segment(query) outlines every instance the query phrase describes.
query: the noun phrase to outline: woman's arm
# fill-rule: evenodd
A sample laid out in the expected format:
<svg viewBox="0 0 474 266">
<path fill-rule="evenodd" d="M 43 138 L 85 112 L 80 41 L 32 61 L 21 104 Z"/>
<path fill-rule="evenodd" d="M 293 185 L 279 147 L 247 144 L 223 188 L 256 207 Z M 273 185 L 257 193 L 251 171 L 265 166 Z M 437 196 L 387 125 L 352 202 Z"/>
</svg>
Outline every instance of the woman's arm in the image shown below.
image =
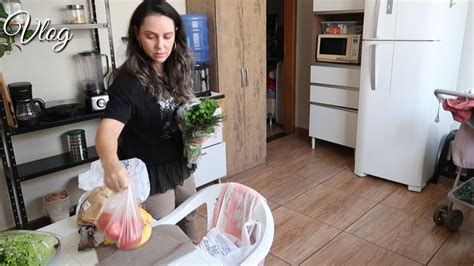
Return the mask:
<svg viewBox="0 0 474 266">
<path fill-rule="evenodd" d="M 119 160 L 117 153 L 119 136 L 124 127 L 124 123 L 114 119 L 104 118 L 101 122 L 97 130 L 96 139 L 96 149 L 104 169 L 104 182 L 107 187 L 116 192 L 120 191 L 127 187 L 129 182 L 128 178 L 128 174 L 126 170 Z"/>
</svg>

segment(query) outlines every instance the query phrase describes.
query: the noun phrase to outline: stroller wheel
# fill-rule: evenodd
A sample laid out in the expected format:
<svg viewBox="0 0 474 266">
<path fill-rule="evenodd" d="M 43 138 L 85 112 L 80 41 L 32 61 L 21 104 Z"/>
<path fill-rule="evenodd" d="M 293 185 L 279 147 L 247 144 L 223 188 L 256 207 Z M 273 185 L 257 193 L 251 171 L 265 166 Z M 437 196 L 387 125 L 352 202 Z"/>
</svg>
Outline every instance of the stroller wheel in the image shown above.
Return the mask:
<svg viewBox="0 0 474 266">
<path fill-rule="evenodd" d="M 447 213 L 447 215 L 445 221 L 445 225 L 448 230 L 448 231 L 453 232 L 457 230 L 462 223 L 463 219 L 463 214 L 460 210 L 456 209 L 454 209 Z"/>
<path fill-rule="evenodd" d="M 446 214 L 448 211 L 448 204 L 444 203 L 444 204 L 439 205 L 433 214 L 433 221 L 438 225 L 444 225 L 445 223 Z"/>
</svg>

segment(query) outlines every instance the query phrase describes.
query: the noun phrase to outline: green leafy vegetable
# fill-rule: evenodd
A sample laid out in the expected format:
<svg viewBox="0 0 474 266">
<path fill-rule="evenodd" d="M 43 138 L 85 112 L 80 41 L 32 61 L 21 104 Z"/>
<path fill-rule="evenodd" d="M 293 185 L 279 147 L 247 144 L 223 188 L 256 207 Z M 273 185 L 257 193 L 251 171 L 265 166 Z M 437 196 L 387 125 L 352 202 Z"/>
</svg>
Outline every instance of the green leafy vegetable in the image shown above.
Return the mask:
<svg viewBox="0 0 474 266">
<path fill-rule="evenodd" d="M 33 231 L 21 230 L 16 231 L 7 231 L 0 233 L 0 265 L 44 265 L 55 255 L 56 251 L 59 247 L 59 240 L 51 234 Z"/>
<path fill-rule="evenodd" d="M 215 114 L 218 107 L 219 107 L 217 101 L 213 99 L 208 98 L 200 102 L 190 102 L 180 107 L 177 113 L 177 119 L 183 135 L 184 147 L 184 154 L 187 158 L 188 164 L 195 164 L 199 160 L 201 153 L 201 144 L 202 140 L 214 132 L 219 122 L 223 121 L 224 117 L 221 115 Z"/>
</svg>

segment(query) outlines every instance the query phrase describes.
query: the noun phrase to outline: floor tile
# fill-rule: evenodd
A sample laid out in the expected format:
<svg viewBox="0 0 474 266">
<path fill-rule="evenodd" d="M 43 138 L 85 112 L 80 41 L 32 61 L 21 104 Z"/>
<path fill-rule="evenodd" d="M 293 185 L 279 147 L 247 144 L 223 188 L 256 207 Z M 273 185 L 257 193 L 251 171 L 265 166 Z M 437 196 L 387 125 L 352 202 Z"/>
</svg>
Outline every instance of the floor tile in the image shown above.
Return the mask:
<svg viewBox="0 0 474 266">
<path fill-rule="evenodd" d="M 295 175 L 299 177 L 311 179 L 317 182 L 323 182 L 334 175 L 349 167 L 349 164 L 341 158 L 323 157 L 325 158 L 312 157 L 308 157 L 299 161 L 291 166 L 292 171 Z M 282 166 L 286 169 L 286 166 Z"/>
<path fill-rule="evenodd" d="M 267 203 L 272 211 L 281 206 L 281 205 L 277 203 L 267 199 Z"/>
<path fill-rule="evenodd" d="M 198 231 L 199 238 L 202 239 L 207 233 L 207 220 L 204 218 L 198 215 L 196 215 L 196 220 Z"/>
<path fill-rule="evenodd" d="M 474 265 L 474 235 L 462 231 L 458 231 L 458 232 L 451 234 L 447 240 L 429 263 L 428 265 L 434 265 L 432 266 L 443 265 L 463 265 L 470 266 Z"/>
<path fill-rule="evenodd" d="M 284 204 L 300 195 L 309 190 L 313 187 L 320 184 L 310 179 L 300 178 L 294 178 L 292 179 L 288 179 L 288 182 L 266 188 L 261 191 L 262 195 L 278 204 Z"/>
<path fill-rule="evenodd" d="M 289 171 L 283 171 L 277 168 L 273 168 L 254 176 L 241 182 L 243 184 L 252 188 L 261 193 L 263 190 L 270 190 L 286 183 L 293 179 L 297 178 L 294 174 Z"/>
<path fill-rule="evenodd" d="M 463 214 L 463 222 L 459 228 L 459 230 L 467 232 L 474 234 L 474 209 L 458 203 L 455 203 L 453 208 L 461 210 Z"/>
<path fill-rule="evenodd" d="M 376 204 L 375 202 L 356 196 L 344 192 L 324 185 L 319 185 L 286 204 L 287 207 L 300 213 L 313 218 L 340 229 L 345 229 L 363 215 Z"/>
<path fill-rule="evenodd" d="M 421 192 L 416 192 L 408 191 L 406 186 L 400 187 L 383 201 L 381 203 L 387 206 L 428 219 L 432 219 L 433 211 L 441 204 L 447 202 L 448 198 L 448 193 L 452 188 L 453 184 L 453 180 L 441 176 L 437 184 L 429 183 L 427 185 Z"/>
<path fill-rule="evenodd" d="M 206 204 L 204 204 L 197 209 L 197 214 L 205 218 L 207 217 L 207 209 Z"/>
<path fill-rule="evenodd" d="M 346 230 L 346 231 L 366 240 L 371 242 L 424 264 L 427 263 L 447 238 L 449 234 L 446 229 L 437 226 L 433 223 L 417 216 L 408 214 L 386 206 L 379 204 Z"/>
<path fill-rule="evenodd" d="M 384 199 L 389 195 L 395 191 L 401 185 L 388 181 L 374 177 L 368 176 L 364 177 L 360 177 L 356 176 L 353 172 L 353 168 L 348 168 L 343 171 L 335 175 L 323 183 L 326 185 L 363 198 L 378 202 Z"/>
<path fill-rule="evenodd" d="M 303 262 L 302 265 L 378 265 L 401 265 L 405 266 L 414 265 L 421 265 L 421 264 L 405 257 L 383 248 L 345 232 L 344 231 L 323 248 Z"/>
<path fill-rule="evenodd" d="M 264 265 L 275 266 L 285 266 L 290 265 L 290 264 L 284 261 L 273 255 L 270 254 L 266 256 L 264 263 Z"/>
<path fill-rule="evenodd" d="M 315 252 L 337 235 L 340 231 L 334 228 L 310 218 L 302 215 L 283 206 L 273 211 L 275 223 L 275 234 L 273 244 L 270 253 L 275 256 L 291 264 L 298 264 Z"/>
<path fill-rule="evenodd" d="M 267 163 L 265 163 L 254 167 L 235 175 L 223 178 L 223 182 L 234 182 L 241 183 L 246 180 L 259 175 L 271 169 L 272 168 L 268 167 Z"/>
</svg>

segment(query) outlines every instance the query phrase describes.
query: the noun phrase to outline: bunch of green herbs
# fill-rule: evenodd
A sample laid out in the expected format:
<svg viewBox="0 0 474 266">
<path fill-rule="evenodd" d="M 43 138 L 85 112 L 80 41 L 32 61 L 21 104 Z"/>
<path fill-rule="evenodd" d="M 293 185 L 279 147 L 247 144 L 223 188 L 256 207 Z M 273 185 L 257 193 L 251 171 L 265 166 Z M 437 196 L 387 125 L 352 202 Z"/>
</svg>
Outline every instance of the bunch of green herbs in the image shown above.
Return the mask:
<svg viewBox="0 0 474 266">
<path fill-rule="evenodd" d="M 199 102 L 190 102 L 180 107 L 177 113 L 178 119 L 177 119 L 183 135 L 184 149 L 184 154 L 187 159 L 189 165 L 196 164 L 200 157 L 202 148 L 201 145 L 203 140 L 215 132 L 217 125 L 224 120 L 224 116 L 215 113 L 219 106 L 216 100 L 207 98 Z"/>
<path fill-rule="evenodd" d="M 0 233 L 0 265 L 44 265 L 55 255 L 56 251 L 59 247 L 59 240 L 51 234 L 33 231 L 23 230 L 16 230 L 12 231 L 7 231 Z"/>
</svg>

